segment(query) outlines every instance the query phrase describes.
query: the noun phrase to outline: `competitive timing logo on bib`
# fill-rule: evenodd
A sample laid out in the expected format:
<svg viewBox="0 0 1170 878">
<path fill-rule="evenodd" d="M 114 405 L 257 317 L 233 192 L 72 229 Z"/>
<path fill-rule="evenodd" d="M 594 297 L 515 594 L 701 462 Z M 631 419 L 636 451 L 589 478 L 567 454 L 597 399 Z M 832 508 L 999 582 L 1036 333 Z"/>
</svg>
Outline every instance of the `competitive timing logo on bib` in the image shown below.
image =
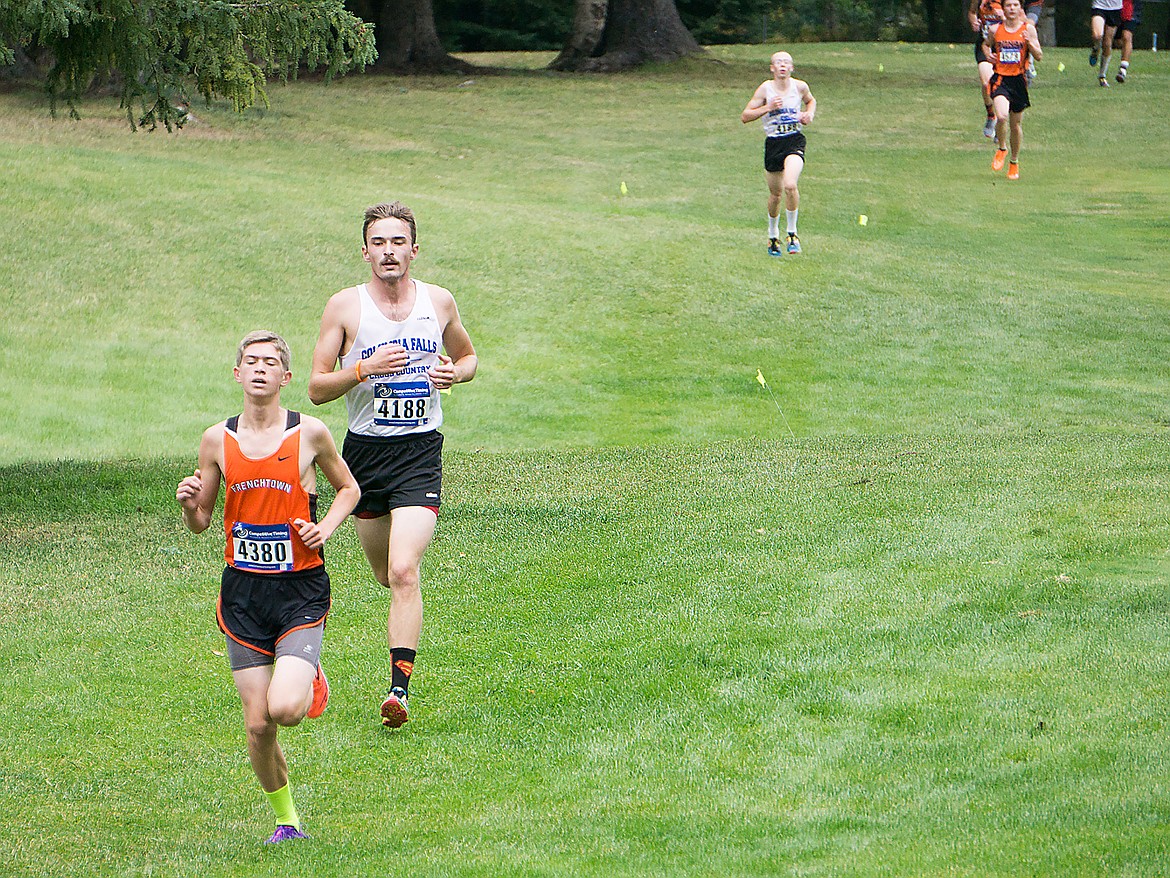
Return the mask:
<svg viewBox="0 0 1170 878">
<path fill-rule="evenodd" d="M 288 525 L 257 525 L 237 522 L 233 524 L 232 533 L 234 538 L 239 539 L 263 540 L 268 539 L 287 539 L 289 534 Z"/>
</svg>

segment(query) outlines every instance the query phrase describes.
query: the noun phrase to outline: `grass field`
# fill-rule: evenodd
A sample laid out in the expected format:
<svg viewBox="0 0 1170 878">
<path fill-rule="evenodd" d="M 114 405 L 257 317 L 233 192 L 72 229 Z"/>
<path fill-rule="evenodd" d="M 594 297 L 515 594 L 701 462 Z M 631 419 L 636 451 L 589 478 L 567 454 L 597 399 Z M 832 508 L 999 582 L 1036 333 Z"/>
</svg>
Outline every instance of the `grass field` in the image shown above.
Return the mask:
<svg viewBox="0 0 1170 878">
<path fill-rule="evenodd" d="M 1170 764 L 1167 759 L 1170 532 L 1166 339 L 1170 338 L 1170 61 L 1139 52 L 1128 84 L 1098 90 L 1081 51 L 1049 50 L 1027 114 L 1019 184 L 991 174 L 969 46 L 796 45 L 795 62 L 820 102 L 801 188 L 801 258 L 765 255 L 760 131 L 737 117 L 767 70 L 765 47 L 717 48 L 711 61 L 605 78 L 543 74 L 544 55 L 475 57 L 513 72 L 460 79 L 359 78 L 272 88 L 272 109 L 239 116 L 213 105 L 181 134 L 130 132 L 115 105 L 90 101 L 80 122 L 50 118 L 39 93 L 0 93 L 0 376 L 0 607 L 0 871 L 17 876 L 483 875 L 1150 876 L 1164 874 L 1170 838 Z M 326 296 L 366 275 L 359 251 L 361 209 L 388 196 L 411 203 L 421 219 L 418 276 L 452 288 L 481 357 L 481 375 L 446 399 L 447 473 L 441 530 L 423 569 L 428 616 L 408 727 L 389 735 L 375 721 L 385 679 L 385 595 L 373 584 L 349 526 L 330 543 L 334 604 L 324 650 L 334 692 L 328 713 L 282 735 L 311 843 L 263 848 L 272 819 L 246 762 L 238 705 L 212 615 L 221 545 L 184 532 L 173 497 L 205 426 L 239 408 L 229 364 L 239 337 L 262 325 L 290 339 L 295 377 L 285 400 L 345 430 L 341 403 L 313 410 L 305 395 L 309 356 Z"/>
</svg>

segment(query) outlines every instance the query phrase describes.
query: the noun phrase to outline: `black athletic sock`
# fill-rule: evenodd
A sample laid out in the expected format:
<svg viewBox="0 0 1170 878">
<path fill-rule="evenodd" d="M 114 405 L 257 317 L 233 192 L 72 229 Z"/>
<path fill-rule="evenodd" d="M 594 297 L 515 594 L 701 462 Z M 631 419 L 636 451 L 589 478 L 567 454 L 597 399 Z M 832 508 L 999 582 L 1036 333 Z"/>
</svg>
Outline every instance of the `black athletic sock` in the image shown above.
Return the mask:
<svg viewBox="0 0 1170 878">
<path fill-rule="evenodd" d="M 392 671 L 391 688 L 400 688 L 404 691 L 408 691 L 410 677 L 416 656 L 416 650 L 402 647 L 396 647 L 391 650 L 392 664 Z"/>
</svg>

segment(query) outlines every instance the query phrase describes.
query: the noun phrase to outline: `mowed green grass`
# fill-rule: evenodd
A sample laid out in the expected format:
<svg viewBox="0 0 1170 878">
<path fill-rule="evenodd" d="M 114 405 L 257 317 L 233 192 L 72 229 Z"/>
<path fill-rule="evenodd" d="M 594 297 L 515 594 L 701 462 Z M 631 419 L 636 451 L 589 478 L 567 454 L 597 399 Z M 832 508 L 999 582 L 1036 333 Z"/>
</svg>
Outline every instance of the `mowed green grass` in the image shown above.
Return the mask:
<svg viewBox="0 0 1170 878">
<path fill-rule="evenodd" d="M 1166 358 L 1152 354 L 1166 333 L 1170 118 L 1162 111 L 1170 77 L 1163 55 L 1138 55 L 1128 86 L 1094 90 L 1082 52 L 1051 50 L 1027 116 L 1021 185 L 991 175 L 969 48 L 835 45 L 794 47 L 797 63 L 821 102 L 802 183 L 804 259 L 760 260 L 765 219 L 760 130 L 740 123 L 739 112 L 766 71 L 764 48 L 719 49 L 721 61 L 618 77 L 523 75 L 421 80 L 369 77 L 272 87 L 273 109 L 237 117 L 224 107 L 195 108 L 199 121 L 178 135 L 130 133 L 115 106 L 90 101 L 81 123 L 52 118 L 36 93 L 6 94 L 0 102 L 0 156 L 5 172 L 0 263 L 8 308 L 0 333 L 0 369 L 19 378 L 0 387 L 9 426 L 0 431 L 0 461 L 186 454 L 210 416 L 236 403 L 223 369 L 244 331 L 262 325 L 286 333 L 296 354 L 290 401 L 303 406 L 309 357 L 326 297 L 368 273 L 359 253 L 361 210 L 378 199 L 398 197 L 417 208 L 421 225 L 418 276 L 452 288 L 485 361 L 474 391 L 454 394 L 452 445 L 495 450 L 696 441 L 772 434 L 775 414 L 752 379 L 762 367 L 799 436 L 1156 423 L 1168 415 L 1162 397 Z M 340 405 L 326 415 L 340 428 Z"/>
<path fill-rule="evenodd" d="M 774 260 L 764 254 L 760 132 L 737 116 L 767 68 L 764 47 L 715 49 L 718 60 L 617 77 L 560 77 L 535 71 L 460 79 L 361 78 L 272 88 L 273 109 L 239 116 L 213 106 L 180 135 L 130 134 L 114 106 L 87 103 L 81 123 L 50 119 L 34 93 L 0 94 L 0 273 L 7 318 L 0 327 L 0 595 L 7 625 L 0 646 L 0 858 L 11 875 L 979 875 L 1161 875 L 1167 856 L 1167 496 L 1166 295 L 1170 149 L 1165 58 L 1139 52 L 1129 84 L 1098 91 L 1080 51 L 1049 51 L 1026 119 L 1022 182 L 992 176 L 968 47 L 811 45 L 792 49 L 820 104 L 802 187 L 802 258 Z M 407 727 L 387 735 L 375 715 L 385 684 L 385 596 L 368 574 L 351 527 L 336 534 L 328 555 L 336 597 L 325 644 L 334 697 L 324 718 L 282 734 L 311 844 L 263 848 L 272 821 L 246 761 L 238 705 L 212 616 L 222 544 L 183 531 L 172 496 L 206 425 L 239 407 L 229 363 L 239 336 L 258 325 L 283 331 L 294 345 L 294 379 L 285 399 L 344 429 L 342 404 L 312 410 L 304 395 L 308 359 L 325 297 L 366 274 L 358 252 L 361 208 L 385 197 L 403 198 L 421 215 L 419 276 L 451 287 L 481 353 L 481 376 L 446 399 L 448 448 L 443 523 L 423 570 L 428 616 Z M 476 59 L 536 69 L 543 55 Z"/>
</svg>

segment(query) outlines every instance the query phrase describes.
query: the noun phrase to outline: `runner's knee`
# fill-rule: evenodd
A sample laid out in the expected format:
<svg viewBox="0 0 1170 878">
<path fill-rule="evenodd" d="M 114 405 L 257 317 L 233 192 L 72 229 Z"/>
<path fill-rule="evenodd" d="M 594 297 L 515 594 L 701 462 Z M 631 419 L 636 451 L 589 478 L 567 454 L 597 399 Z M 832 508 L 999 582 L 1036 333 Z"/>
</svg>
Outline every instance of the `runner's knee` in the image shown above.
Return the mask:
<svg viewBox="0 0 1170 878">
<path fill-rule="evenodd" d="M 388 582 L 383 584 L 395 591 L 416 591 L 419 587 L 420 577 L 418 565 L 408 562 L 391 562 L 388 573 Z"/>
<path fill-rule="evenodd" d="M 250 714 L 245 717 L 245 728 L 249 740 L 260 743 L 275 737 L 276 733 L 276 724 L 266 712 L 264 715 Z"/>
<path fill-rule="evenodd" d="M 299 724 L 304 717 L 307 709 L 306 696 L 295 697 L 289 693 L 275 693 L 270 695 L 269 702 L 269 714 L 276 725 L 290 727 Z"/>
</svg>

